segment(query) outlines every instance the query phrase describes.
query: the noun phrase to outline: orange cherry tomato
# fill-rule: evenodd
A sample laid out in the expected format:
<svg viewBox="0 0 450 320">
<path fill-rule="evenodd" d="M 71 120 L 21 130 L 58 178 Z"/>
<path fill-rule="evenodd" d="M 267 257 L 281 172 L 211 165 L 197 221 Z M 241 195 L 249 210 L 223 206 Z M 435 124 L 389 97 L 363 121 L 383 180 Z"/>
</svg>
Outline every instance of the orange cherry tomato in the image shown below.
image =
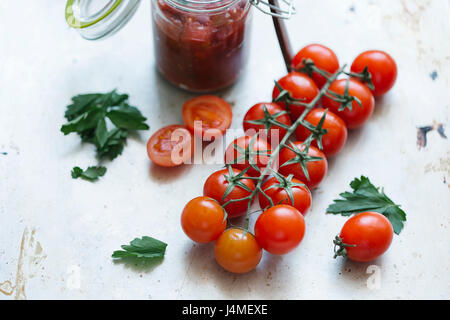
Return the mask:
<svg viewBox="0 0 450 320">
<path fill-rule="evenodd" d="M 327 172 L 328 167 L 328 163 L 326 157 L 323 152 L 311 145 L 308 151 L 308 156 L 315 157 L 319 157 L 323 159 L 323 160 L 307 162 L 307 171 L 309 176 L 309 180 L 305 175 L 300 164 L 299 163 L 295 163 L 284 166 L 281 166 L 285 163 L 297 155 L 291 150 L 287 148 L 283 148 L 280 152 L 279 156 L 280 160 L 280 165 L 279 172 L 287 177 L 290 173 L 294 175 L 294 177 L 302 181 L 307 185 L 309 189 L 313 189 L 317 187 L 321 182 L 324 178 Z M 304 145 L 298 141 L 293 143 L 302 151 L 304 150 Z"/>
<path fill-rule="evenodd" d="M 181 217 L 181 223 L 183 230 L 188 237 L 194 241 L 200 243 L 208 243 L 214 241 L 222 234 L 226 227 L 226 222 L 225 213 L 222 207 L 214 200 L 210 198 L 201 196 L 193 199 L 187 204 L 183 210 Z"/>
<path fill-rule="evenodd" d="M 285 254 L 291 251 L 297 247 L 303 239 L 305 231 L 305 224 L 303 216 L 298 210 L 291 206 L 287 205 L 278 205 L 268 209 L 261 214 L 257 220 L 255 226 L 255 236 L 258 243 L 265 250 L 273 254 Z"/>
<path fill-rule="evenodd" d="M 263 184 L 262 189 L 268 197 L 270 197 L 274 205 L 281 204 L 287 204 L 292 206 L 302 213 L 305 216 L 308 211 L 312 202 L 312 198 L 311 193 L 306 187 L 302 186 L 293 186 L 291 187 L 294 203 L 293 205 L 287 191 L 284 188 L 277 186 L 281 183 L 275 177 L 268 180 Z M 270 205 L 270 201 L 261 192 L 259 195 L 259 203 L 261 208 L 264 209 Z M 291 182 L 295 183 L 304 184 L 304 183 L 294 177 Z"/>
<path fill-rule="evenodd" d="M 249 272 L 255 268 L 260 262 L 262 255 L 262 249 L 258 244 L 254 236 L 249 232 L 244 233 L 244 230 L 236 228 L 232 228 L 225 231 L 218 239 L 215 244 L 214 251 L 216 261 L 227 271 L 240 274 Z"/>
<path fill-rule="evenodd" d="M 368 66 L 368 70 L 372 77 L 372 82 L 374 86 L 373 94 L 376 97 L 383 95 L 389 91 L 395 84 L 397 76 L 397 67 L 393 58 L 385 52 L 377 50 L 362 52 L 353 62 L 351 68 L 351 72 L 358 73 L 363 72 L 364 68 Z"/>
<path fill-rule="evenodd" d="M 231 164 L 232 167 L 240 170 L 244 170 L 250 166 L 250 162 L 249 159 L 240 159 L 242 155 L 239 151 L 235 149 L 234 145 L 236 145 L 244 150 L 245 150 L 249 147 L 251 140 L 255 137 L 249 136 L 243 136 L 234 140 L 227 148 L 225 154 L 225 164 Z M 259 154 L 253 153 L 255 154 L 249 156 L 253 164 L 255 164 L 262 172 L 267 165 L 270 158 L 271 149 L 271 145 L 264 139 L 256 137 L 255 141 L 253 145 L 252 151 L 256 152 L 260 152 Z M 251 176 L 260 176 L 261 173 L 251 166 L 246 173 Z M 234 163 L 236 159 L 237 163 Z"/>
<path fill-rule="evenodd" d="M 225 101 L 217 96 L 209 95 L 202 95 L 189 100 L 183 105 L 182 114 L 186 127 L 198 137 L 201 138 L 205 137 L 208 141 L 213 137 L 218 137 L 223 136 L 226 131 L 230 126 L 232 121 L 232 110 L 230 105 Z M 201 121 L 200 126 L 196 127 L 194 121 Z"/>
<path fill-rule="evenodd" d="M 165 167 L 172 167 L 180 165 L 190 160 L 193 153 L 194 144 L 192 135 L 183 125 L 170 125 L 160 129 L 151 136 L 147 144 L 147 150 L 149 158 L 157 165 Z"/>
<path fill-rule="evenodd" d="M 300 99 L 302 103 L 309 103 L 319 94 L 319 90 L 313 80 L 306 75 L 302 73 L 296 72 L 292 72 L 280 79 L 278 82 L 281 87 L 286 90 L 289 91 L 291 96 L 296 99 Z M 290 104 L 289 109 L 291 113 L 291 117 L 292 121 L 297 120 L 301 115 L 305 109 L 305 106 Z M 277 86 L 275 86 L 272 94 L 272 98 L 275 99 L 280 95 L 280 91 Z M 287 108 L 284 102 L 279 103 L 282 107 Z"/>
<path fill-rule="evenodd" d="M 327 47 L 320 44 L 312 44 L 305 47 L 298 52 L 292 61 L 292 66 L 297 69 L 304 67 L 303 60 L 308 59 L 312 60 L 317 68 L 327 72 L 332 76 L 339 68 L 339 63 L 338 59 L 336 55 L 332 50 Z M 313 80 L 319 88 L 322 88 L 326 82 L 326 78 L 316 72 L 312 72 L 312 78 Z"/>
<path fill-rule="evenodd" d="M 327 113 L 323 124 L 323 128 L 329 130 L 326 134 L 322 136 L 323 153 L 328 157 L 336 155 L 344 146 L 347 139 L 347 127 L 342 119 L 331 111 L 327 111 Z M 305 119 L 308 122 L 315 126 L 319 123 L 325 111 L 323 108 L 316 108 L 309 112 Z M 297 139 L 305 141 L 310 135 L 311 131 L 301 125 L 296 130 Z M 317 147 L 317 142 L 315 139 L 313 145 Z"/>
<path fill-rule="evenodd" d="M 367 86 L 356 80 L 350 79 L 349 81 L 348 94 L 360 100 L 362 107 L 355 101 L 352 102 L 352 109 L 345 108 L 344 110 L 339 111 L 341 104 L 325 96 L 322 100 L 322 104 L 324 108 L 327 108 L 340 117 L 345 123 L 349 129 L 353 129 L 361 127 L 370 117 L 372 115 L 375 105 L 375 100 L 373 95 Z M 347 79 L 341 79 L 334 82 L 330 86 L 328 90 L 340 95 L 344 95 L 347 84 Z"/>
<path fill-rule="evenodd" d="M 350 246 L 345 246 L 348 258 L 355 261 L 362 262 L 366 262 L 374 260 L 388 250 L 393 238 L 393 227 L 389 220 L 384 216 L 376 212 L 364 212 L 353 216 L 345 223 L 341 231 L 340 236 L 343 243 Z"/>
<path fill-rule="evenodd" d="M 203 191 L 203 195 L 214 199 L 222 205 L 231 200 L 238 200 L 248 196 L 252 193 L 239 186 L 235 186 L 229 194 L 222 200 L 224 193 L 225 195 L 226 190 L 230 183 L 224 176 L 229 176 L 228 168 L 215 172 L 209 176 L 204 185 Z M 230 218 L 238 217 L 246 213 L 249 200 L 241 200 L 243 201 L 230 202 L 225 208 L 226 211 Z M 249 176 L 245 174 L 240 181 L 243 185 L 247 186 L 252 192 L 255 188 L 255 185 L 251 179 L 244 179 Z M 233 175 L 238 175 L 241 171 L 233 168 Z"/>
</svg>

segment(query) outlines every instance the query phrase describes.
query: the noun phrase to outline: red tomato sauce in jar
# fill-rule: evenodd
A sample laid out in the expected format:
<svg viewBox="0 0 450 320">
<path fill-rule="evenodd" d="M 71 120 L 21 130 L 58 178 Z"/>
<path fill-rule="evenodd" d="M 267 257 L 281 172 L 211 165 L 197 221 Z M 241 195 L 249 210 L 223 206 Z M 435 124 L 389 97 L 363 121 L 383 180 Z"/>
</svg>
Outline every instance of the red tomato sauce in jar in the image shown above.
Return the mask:
<svg viewBox="0 0 450 320">
<path fill-rule="evenodd" d="M 250 17 L 249 11 L 251 6 L 249 0 L 152 0 L 152 14 L 156 65 L 161 74 L 171 83 L 189 91 L 202 92 L 214 91 L 229 86 L 237 80 L 247 60 L 249 43 L 246 39 L 249 33 Z"/>
</svg>

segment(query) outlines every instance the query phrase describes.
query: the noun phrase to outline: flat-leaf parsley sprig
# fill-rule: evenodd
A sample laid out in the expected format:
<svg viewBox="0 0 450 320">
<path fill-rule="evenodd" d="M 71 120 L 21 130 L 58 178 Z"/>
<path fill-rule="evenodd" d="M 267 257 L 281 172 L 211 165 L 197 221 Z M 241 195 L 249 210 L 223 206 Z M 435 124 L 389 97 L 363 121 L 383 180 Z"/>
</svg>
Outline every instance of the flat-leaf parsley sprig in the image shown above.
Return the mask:
<svg viewBox="0 0 450 320">
<path fill-rule="evenodd" d="M 72 97 L 72 103 L 66 108 L 65 117 L 68 122 L 61 126 L 61 131 L 66 135 L 73 133 L 77 133 L 81 138 L 83 142 L 94 144 L 96 147 L 96 152 L 98 160 L 108 159 L 113 160 L 122 153 L 127 138 L 130 131 L 144 130 L 148 130 L 149 126 L 145 123 L 146 119 L 137 108 L 128 104 L 128 94 L 119 94 L 114 90 L 108 93 L 104 93 L 82 94 Z M 91 168 L 85 170 L 75 167 L 72 171 L 72 177 L 77 178 L 83 176 L 83 172 L 95 173 L 95 172 L 102 173 L 95 176 L 83 177 L 89 180 L 93 181 L 105 174 L 106 168 L 94 172 Z"/>
<path fill-rule="evenodd" d="M 159 240 L 144 235 L 141 239 L 137 238 L 130 242 L 130 245 L 123 245 L 120 247 L 124 250 L 113 251 L 112 258 L 120 259 L 122 258 L 131 257 L 143 259 L 158 258 L 163 258 L 166 250 L 167 244 Z"/>
<path fill-rule="evenodd" d="M 376 187 L 371 183 L 368 177 L 362 176 L 360 179 L 356 178 L 350 183 L 350 185 L 354 192 L 344 192 L 339 195 L 344 199 L 337 199 L 326 209 L 327 213 L 336 214 L 340 214 L 344 216 L 348 216 L 367 211 L 374 211 L 384 215 L 388 218 L 392 225 L 395 233 L 399 234 L 403 228 L 406 220 L 406 214 L 400 207 L 400 205 L 394 203 L 384 192 L 384 190 Z"/>
</svg>

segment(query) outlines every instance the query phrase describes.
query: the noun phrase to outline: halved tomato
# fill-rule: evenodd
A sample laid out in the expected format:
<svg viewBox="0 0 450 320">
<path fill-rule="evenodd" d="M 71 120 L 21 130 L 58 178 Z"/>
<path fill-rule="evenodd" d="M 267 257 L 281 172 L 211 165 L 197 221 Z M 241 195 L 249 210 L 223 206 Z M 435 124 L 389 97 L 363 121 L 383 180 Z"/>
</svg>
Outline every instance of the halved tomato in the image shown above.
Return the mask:
<svg viewBox="0 0 450 320">
<path fill-rule="evenodd" d="M 194 141 L 192 134 L 183 125 L 170 125 L 160 129 L 152 135 L 147 144 L 147 150 L 149 158 L 156 164 L 165 167 L 172 167 L 180 165 L 187 162 L 191 157 L 193 153 Z"/>
<path fill-rule="evenodd" d="M 184 122 L 187 128 L 198 137 L 201 138 L 205 137 L 207 141 L 215 137 L 223 136 L 226 130 L 230 127 L 232 120 L 232 113 L 231 106 L 225 101 L 217 96 L 209 95 L 202 95 L 189 100 L 183 105 L 182 114 Z M 196 120 L 200 122 L 197 127 L 195 125 Z"/>
</svg>

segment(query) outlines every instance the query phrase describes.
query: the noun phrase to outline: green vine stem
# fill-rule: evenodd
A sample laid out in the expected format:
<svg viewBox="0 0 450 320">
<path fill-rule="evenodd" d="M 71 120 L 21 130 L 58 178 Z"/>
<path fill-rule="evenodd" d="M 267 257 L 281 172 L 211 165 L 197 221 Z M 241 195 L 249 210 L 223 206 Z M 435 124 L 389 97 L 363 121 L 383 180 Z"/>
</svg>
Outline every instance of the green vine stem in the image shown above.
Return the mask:
<svg viewBox="0 0 450 320">
<path fill-rule="evenodd" d="M 287 127 L 287 132 L 279 144 L 273 149 L 271 153 L 267 164 L 258 179 L 255 188 L 252 192 L 249 197 L 248 206 L 244 230 L 248 231 L 249 224 L 250 218 L 250 211 L 251 205 L 258 192 L 262 191 L 261 187 L 265 179 L 265 177 L 270 171 L 274 161 L 281 149 L 285 147 L 287 142 L 290 137 L 295 131 L 299 125 L 308 126 L 303 122 L 306 116 L 327 92 L 329 87 L 333 81 L 335 81 L 340 74 L 344 73 L 345 65 L 334 74 L 326 77 L 327 81 L 325 85 L 321 89 L 316 97 L 309 103 L 305 105 L 305 109 L 299 118 L 288 128 Z M 314 136 L 311 140 L 315 140 Z"/>
</svg>

